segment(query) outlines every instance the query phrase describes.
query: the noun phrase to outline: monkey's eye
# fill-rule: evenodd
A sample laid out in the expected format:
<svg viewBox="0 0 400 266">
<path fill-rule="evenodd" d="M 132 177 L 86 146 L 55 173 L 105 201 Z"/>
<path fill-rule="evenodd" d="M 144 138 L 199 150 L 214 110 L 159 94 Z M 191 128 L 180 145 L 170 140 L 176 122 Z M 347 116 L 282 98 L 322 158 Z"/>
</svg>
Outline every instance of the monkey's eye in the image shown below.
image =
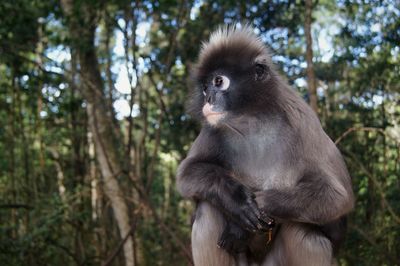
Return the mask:
<svg viewBox="0 0 400 266">
<path fill-rule="evenodd" d="M 260 81 L 266 78 L 267 74 L 267 67 L 263 64 L 256 64 L 255 67 L 256 80 Z"/>
<path fill-rule="evenodd" d="M 220 87 L 223 83 L 223 78 L 221 76 L 217 76 L 216 78 L 215 76 L 214 83 L 214 84 L 216 87 Z"/>
<path fill-rule="evenodd" d="M 228 89 L 230 84 L 230 80 L 225 76 L 221 75 L 219 75 L 215 77 L 213 81 L 213 85 L 221 90 L 226 90 Z"/>
<path fill-rule="evenodd" d="M 255 68 L 256 68 L 255 70 L 257 75 L 259 76 L 263 75 L 263 74 L 265 70 L 264 66 L 261 64 L 256 64 Z"/>
</svg>

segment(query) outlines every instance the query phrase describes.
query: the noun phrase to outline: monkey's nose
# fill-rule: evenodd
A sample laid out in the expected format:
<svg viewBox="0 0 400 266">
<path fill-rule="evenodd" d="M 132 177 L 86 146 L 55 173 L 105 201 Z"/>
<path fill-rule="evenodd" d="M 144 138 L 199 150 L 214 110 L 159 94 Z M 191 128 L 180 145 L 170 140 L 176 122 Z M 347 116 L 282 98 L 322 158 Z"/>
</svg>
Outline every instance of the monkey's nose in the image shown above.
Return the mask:
<svg viewBox="0 0 400 266">
<path fill-rule="evenodd" d="M 211 92 L 211 93 L 208 94 L 206 98 L 206 102 L 210 104 L 213 104 L 215 101 L 215 94 Z"/>
</svg>

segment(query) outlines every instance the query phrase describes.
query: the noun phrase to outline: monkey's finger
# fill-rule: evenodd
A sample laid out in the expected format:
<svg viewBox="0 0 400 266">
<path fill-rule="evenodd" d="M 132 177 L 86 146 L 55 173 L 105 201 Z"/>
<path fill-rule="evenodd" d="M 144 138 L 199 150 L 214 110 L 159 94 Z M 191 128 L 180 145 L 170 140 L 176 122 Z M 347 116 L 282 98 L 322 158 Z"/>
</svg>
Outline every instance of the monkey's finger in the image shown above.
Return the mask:
<svg viewBox="0 0 400 266">
<path fill-rule="evenodd" d="M 232 241 L 227 240 L 223 239 L 220 239 L 217 245 L 218 245 L 218 248 L 221 248 L 227 251 L 228 252 L 230 252 L 232 249 Z"/>
<path fill-rule="evenodd" d="M 220 248 L 224 248 L 225 244 L 225 241 L 222 239 L 220 239 L 217 244 L 217 247 Z"/>
<path fill-rule="evenodd" d="M 253 223 L 255 223 L 258 230 L 259 229 L 263 227 L 261 223 L 260 224 L 261 214 L 255 202 L 252 202 L 249 207 L 251 211 L 253 214 L 251 218 L 252 218 Z"/>
<path fill-rule="evenodd" d="M 257 217 L 254 213 L 250 212 L 245 212 L 243 217 L 242 220 L 245 223 L 247 230 L 254 232 L 257 231 L 259 222 Z"/>
<path fill-rule="evenodd" d="M 254 223 L 252 223 L 250 219 L 249 220 L 245 213 L 241 213 L 237 218 L 238 219 L 237 221 L 240 226 L 245 229 L 249 231 L 253 231 L 256 230 L 256 227 Z"/>
<path fill-rule="evenodd" d="M 268 227 L 268 223 L 263 220 L 262 219 L 261 217 L 259 220 L 260 228 L 258 229 L 264 232 L 268 231 L 269 225 Z"/>
<path fill-rule="evenodd" d="M 251 219 L 252 225 L 253 223 L 256 229 L 257 229 L 261 226 L 259 220 L 258 216 L 257 214 L 253 212 L 251 216 L 249 218 Z"/>
<path fill-rule="evenodd" d="M 258 218 L 262 217 L 261 216 L 260 210 L 259 209 L 255 201 L 253 199 L 252 201 L 249 205 L 249 206 L 251 210 L 257 217 Z"/>
</svg>

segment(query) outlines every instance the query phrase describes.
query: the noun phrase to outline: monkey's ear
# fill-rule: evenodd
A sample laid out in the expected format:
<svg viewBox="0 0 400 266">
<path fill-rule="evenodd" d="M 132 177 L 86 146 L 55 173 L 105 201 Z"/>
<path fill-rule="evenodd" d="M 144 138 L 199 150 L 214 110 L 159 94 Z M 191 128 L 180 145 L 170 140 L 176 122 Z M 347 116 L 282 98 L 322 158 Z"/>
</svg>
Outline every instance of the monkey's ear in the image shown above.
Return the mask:
<svg viewBox="0 0 400 266">
<path fill-rule="evenodd" d="M 254 65 L 255 67 L 255 80 L 258 81 L 264 81 L 268 79 L 269 79 L 269 75 L 270 75 L 268 66 L 267 65 L 267 60 L 263 58 L 257 58 Z"/>
</svg>

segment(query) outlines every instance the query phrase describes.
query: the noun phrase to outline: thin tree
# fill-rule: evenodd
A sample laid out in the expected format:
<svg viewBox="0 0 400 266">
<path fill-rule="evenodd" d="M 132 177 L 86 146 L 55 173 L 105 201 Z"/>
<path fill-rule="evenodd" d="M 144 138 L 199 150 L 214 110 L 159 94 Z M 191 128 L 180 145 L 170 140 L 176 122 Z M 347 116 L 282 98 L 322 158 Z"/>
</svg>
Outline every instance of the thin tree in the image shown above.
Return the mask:
<svg viewBox="0 0 400 266">
<path fill-rule="evenodd" d="M 309 103 L 312 109 L 318 114 L 318 109 L 316 89 L 316 82 L 313 61 L 312 38 L 311 31 L 312 17 L 312 13 L 313 5 L 312 0 L 305 0 L 305 21 L 304 28 L 306 40 L 306 50 L 307 72 L 307 78 L 309 97 Z"/>
<path fill-rule="evenodd" d="M 96 5 L 78 1 L 68 0 L 62 0 L 61 2 L 64 14 L 66 16 L 71 40 L 72 52 L 76 53 L 80 66 L 80 75 L 83 83 L 79 88 L 87 103 L 86 109 L 88 117 L 89 127 L 93 137 L 96 157 L 104 182 L 104 190 L 111 203 L 120 234 L 121 239 L 125 240 L 123 247 L 125 262 L 125 266 L 134 266 L 134 257 L 133 240 L 131 232 L 131 225 L 129 211 L 121 186 L 118 181 L 122 168 L 119 156 L 116 134 L 113 126 L 112 112 L 108 110 L 109 106 L 104 91 L 104 84 L 101 76 L 94 42 L 95 36 L 95 31 L 97 26 Z"/>
</svg>

